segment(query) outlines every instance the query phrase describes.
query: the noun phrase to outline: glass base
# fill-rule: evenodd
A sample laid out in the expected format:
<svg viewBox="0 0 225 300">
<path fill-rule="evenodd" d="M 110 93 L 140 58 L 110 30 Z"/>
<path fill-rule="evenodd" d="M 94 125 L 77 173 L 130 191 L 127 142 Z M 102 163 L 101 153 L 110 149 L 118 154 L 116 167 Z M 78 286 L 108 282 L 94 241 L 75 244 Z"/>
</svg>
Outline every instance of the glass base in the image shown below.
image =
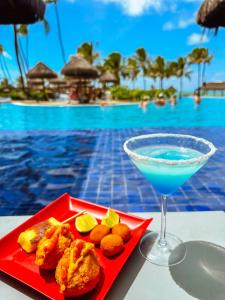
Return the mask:
<svg viewBox="0 0 225 300">
<path fill-rule="evenodd" d="M 161 266 L 166 266 L 166 267 L 178 264 L 183 261 L 186 255 L 186 248 L 182 241 L 177 237 L 169 233 L 166 233 L 166 246 L 161 246 L 159 242 L 160 232 L 150 232 L 143 237 L 140 242 L 139 247 L 140 252 L 144 258 L 154 264 Z"/>
</svg>

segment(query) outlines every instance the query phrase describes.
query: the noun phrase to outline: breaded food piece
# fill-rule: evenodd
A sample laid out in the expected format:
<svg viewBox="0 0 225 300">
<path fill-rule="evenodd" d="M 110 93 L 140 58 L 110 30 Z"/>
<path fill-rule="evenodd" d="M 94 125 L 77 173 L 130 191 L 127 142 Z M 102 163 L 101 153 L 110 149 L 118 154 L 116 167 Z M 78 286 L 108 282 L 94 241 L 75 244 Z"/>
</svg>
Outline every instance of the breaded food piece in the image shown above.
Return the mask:
<svg viewBox="0 0 225 300">
<path fill-rule="evenodd" d="M 23 250 L 24 250 L 28 253 L 30 253 L 36 251 L 37 247 L 37 245 L 40 240 L 44 235 L 46 230 L 52 226 L 60 225 L 61 223 L 57 220 L 55 218 L 51 217 L 49 219 L 36 224 L 24 231 L 20 233 L 20 234 L 17 241 L 19 243 Z"/>
<path fill-rule="evenodd" d="M 108 226 L 101 224 L 100 224 L 96 226 L 95 227 L 91 232 L 90 235 L 90 240 L 95 244 L 100 244 L 101 241 L 103 237 L 109 234 L 110 232 L 110 228 Z"/>
<path fill-rule="evenodd" d="M 116 234 L 122 237 L 123 241 L 126 242 L 130 239 L 131 235 L 131 232 L 129 228 L 126 224 L 120 223 L 116 225 L 112 228 L 112 233 L 115 234 Z"/>
<path fill-rule="evenodd" d="M 36 264 L 42 269 L 50 270 L 55 269 L 57 265 L 59 260 L 62 256 L 65 250 L 65 249 L 69 247 L 74 238 L 71 232 L 70 231 L 70 225 L 68 224 L 64 224 L 57 226 L 53 226 L 50 228 L 45 232 L 45 236 L 40 240 L 37 247 L 35 264 Z"/>
<path fill-rule="evenodd" d="M 71 243 L 70 248 L 67 248 L 64 253 L 57 266 L 55 274 L 56 280 L 60 287 L 60 292 L 64 294 L 65 297 L 77 297 L 87 293 L 93 290 L 96 286 L 99 281 L 100 277 L 100 266 L 98 257 L 94 249 L 94 244 L 78 239 Z"/>
<path fill-rule="evenodd" d="M 123 239 L 118 235 L 114 234 L 110 234 L 106 236 L 101 240 L 100 247 L 104 255 L 110 257 L 115 255 L 121 252 L 124 248 L 123 243 Z"/>
</svg>

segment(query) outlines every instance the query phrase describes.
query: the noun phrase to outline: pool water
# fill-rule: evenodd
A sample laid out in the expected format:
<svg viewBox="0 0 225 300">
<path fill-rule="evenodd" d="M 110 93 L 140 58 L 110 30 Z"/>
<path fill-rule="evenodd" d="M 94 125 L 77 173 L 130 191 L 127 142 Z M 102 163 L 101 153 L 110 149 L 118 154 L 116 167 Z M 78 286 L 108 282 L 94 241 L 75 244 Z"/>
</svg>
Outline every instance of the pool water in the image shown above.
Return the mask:
<svg viewBox="0 0 225 300">
<path fill-rule="evenodd" d="M 129 212 L 154 211 L 160 211 L 159 194 L 130 161 L 123 149 L 123 143 L 129 138 L 137 135 L 161 132 L 179 133 L 196 135 L 207 139 L 214 143 L 218 150 L 208 163 L 170 197 L 168 204 L 168 211 L 225 210 L 225 100 L 216 99 L 204 100 L 201 106 L 196 108 L 191 99 L 184 99 L 175 107 L 157 107 L 151 103 L 146 112 L 142 111 L 137 104 L 101 108 L 96 106 L 72 107 L 34 107 L 5 104 L 0 105 L 0 215 L 18 215 L 33 214 L 64 193 L 102 205 Z"/>
<path fill-rule="evenodd" d="M 120 105 L 104 107 L 95 106 L 63 107 L 24 106 L 8 104 L 4 104 L 0 105 L 0 130 L 21 130 L 44 129 L 51 130 L 94 129 L 111 129 L 134 128 L 157 127 L 225 127 L 225 100 L 221 99 L 204 99 L 200 107 L 194 104 L 192 99 L 184 98 L 174 107 L 168 104 L 164 107 L 159 107 L 151 102 L 145 112 L 137 104 L 129 105 Z"/>
</svg>

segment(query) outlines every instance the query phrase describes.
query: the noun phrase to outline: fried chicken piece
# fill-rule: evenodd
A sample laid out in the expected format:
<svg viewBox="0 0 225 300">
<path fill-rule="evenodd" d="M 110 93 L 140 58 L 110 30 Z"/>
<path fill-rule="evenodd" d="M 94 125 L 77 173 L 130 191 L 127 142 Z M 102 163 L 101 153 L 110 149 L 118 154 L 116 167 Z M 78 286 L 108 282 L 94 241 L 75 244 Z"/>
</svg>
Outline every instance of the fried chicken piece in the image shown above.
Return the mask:
<svg viewBox="0 0 225 300">
<path fill-rule="evenodd" d="M 123 240 L 119 235 L 115 234 L 110 234 L 106 236 L 101 240 L 101 242 L 100 247 L 104 255 L 110 257 L 119 254 L 124 248 L 123 244 Z"/>
<path fill-rule="evenodd" d="M 37 264 L 41 269 L 52 270 L 50 269 L 55 269 L 57 265 L 59 260 L 62 256 L 65 250 L 65 249 L 69 247 L 74 238 L 71 232 L 70 231 L 70 225 L 68 224 L 64 224 L 57 226 L 53 226 L 47 230 L 46 229 L 45 235 L 39 242 L 37 247 L 35 264 Z"/>
<path fill-rule="evenodd" d="M 131 232 L 129 228 L 126 224 L 120 223 L 116 225 L 112 228 L 112 234 L 116 234 L 122 237 L 123 241 L 126 242 L 130 239 L 131 236 Z"/>
<path fill-rule="evenodd" d="M 100 277 L 100 266 L 98 257 L 94 249 L 94 245 L 85 241 L 77 239 L 71 244 L 70 248 L 67 248 L 64 253 L 57 266 L 55 274 L 56 280 L 60 287 L 60 292 L 64 294 L 64 296 L 69 297 L 75 297 L 80 296 L 89 292 L 94 289 L 99 281 Z"/>
<path fill-rule="evenodd" d="M 96 226 L 95 227 L 91 232 L 90 235 L 90 239 L 92 243 L 99 245 L 102 239 L 102 238 L 110 233 L 110 228 L 108 226 L 101 224 L 100 224 Z"/>
<path fill-rule="evenodd" d="M 49 219 L 36 224 L 24 231 L 20 233 L 20 234 L 17 241 L 19 243 L 23 250 L 24 250 L 28 253 L 30 253 L 36 251 L 37 247 L 37 245 L 40 240 L 44 235 L 46 230 L 52 226 L 56 226 L 61 224 L 59 221 L 52 217 Z"/>
</svg>

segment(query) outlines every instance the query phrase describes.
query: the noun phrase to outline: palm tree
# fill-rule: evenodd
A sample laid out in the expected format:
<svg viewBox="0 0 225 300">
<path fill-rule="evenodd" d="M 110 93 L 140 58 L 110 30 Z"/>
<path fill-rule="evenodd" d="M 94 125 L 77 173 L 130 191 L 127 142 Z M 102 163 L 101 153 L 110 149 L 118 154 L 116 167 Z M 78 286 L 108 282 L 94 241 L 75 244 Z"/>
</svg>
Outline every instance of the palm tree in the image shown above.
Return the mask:
<svg viewBox="0 0 225 300">
<path fill-rule="evenodd" d="M 1 81 L 0 86 L 2 88 L 7 88 L 9 86 L 9 82 L 7 78 L 5 78 Z"/>
<path fill-rule="evenodd" d="M 99 54 L 94 51 L 94 47 L 92 42 L 90 43 L 84 42 L 86 43 L 84 43 L 78 48 L 77 53 L 81 55 L 82 55 L 82 57 L 88 61 L 91 65 L 93 65 L 95 60 L 99 57 Z"/>
<path fill-rule="evenodd" d="M 205 83 L 205 75 L 206 69 L 206 65 L 209 65 L 211 62 L 214 56 L 212 55 L 214 54 L 209 55 L 209 51 L 206 47 L 205 50 L 203 54 L 203 61 L 202 76 L 202 85 L 204 81 Z"/>
<path fill-rule="evenodd" d="M 24 53 L 22 45 L 20 39 L 18 39 L 20 49 L 21 57 L 25 63 L 27 71 L 29 68 L 29 37 L 28 33 L 29 33 L 28 25 L 21 24 L 17 29 L 18 34 L 21 36 L 26 37 L 26 54 Z"/>
<path fill-rule="evenodd" d="M 190 64 L 196 64 L 198 69 L 198 89 L 200 92 L 201 86 L 201 67 L 204 61 L 205 57 L 205 48 L 195 48 L 188 56 L 189 65 Z"/>
<path fill-rule="evenodd" d="M 117 52 L 112 52 L 105 60 L 104 65 L 105 69 L 110 71 L 114 74 L 117 79 L 117 80 L 116 84 L 120 85 L 120 77 L 122 66 L 122 59 L 121 54 Z"/>
<path fill-rule="evenodd" d="M 4 45 L 0 45 L 0 67 L 3 74 L 4 78 L 9 79 L 12 83 L 12 78 L 8 69 L 8 68 L 5 58 L 4 54 L 5 50 L 3 46 Z"/>
<path fill-rule="evenodd" d="M 134 58 L 132 57 L 128 59 L 127 67 L 128 75 L 131 80 L 133 84 L 133 90 L 135 87 L 135 82 L 140 72 L 140 71 L 137 60 Z"/>
<path fill-rule="evenodd" d="M 147 53 L 145 49 L 143 48 L 138 48 L 136 51 L 135 57 L 137 61 L 139 66 L 142 71 L 143 81 L 143 85 L 145 91 L 146 88 L 146 77 L 148 73 L 148 65 L 150 61 Z"/>
<path fill-rule="evenodd" d="M 49 4 L 53 3 L 55 8 L 55 13 L 57 25 L 58 38 L 61 51 L 62 57 L 64 64 L 66 63 L 65 49 L 64 46 L 62 35 L 61 25 L 60 18 L 58 10 L 58 5 L 57 7 L 58 1 L 59 0 L 45 0 L 46 5 L 47 4 Z"/>
<path fill-rule="evenodd" d="M 192 71 L 188 69 L 188 65 L 187 58 L 183 57 L 179 57 L 176 63 L 175 72 L 176 77 L 180 79 L 180 85 L 179 98 L 182 98 L 183 88 L 183 79 L 186 78 L 191 79 L 191 75 Z"/>
<path fill-rule="evenodd" d="M 159 56 L 157 57 L 156 57 L 154 61 L 151 65 L 151 70 L 157 79 L 158 77 L 160 81 L 160 89 L 163 89 L 164 78 L 168 77 L 168 67 L 163 57 Z"/>
</svg>

